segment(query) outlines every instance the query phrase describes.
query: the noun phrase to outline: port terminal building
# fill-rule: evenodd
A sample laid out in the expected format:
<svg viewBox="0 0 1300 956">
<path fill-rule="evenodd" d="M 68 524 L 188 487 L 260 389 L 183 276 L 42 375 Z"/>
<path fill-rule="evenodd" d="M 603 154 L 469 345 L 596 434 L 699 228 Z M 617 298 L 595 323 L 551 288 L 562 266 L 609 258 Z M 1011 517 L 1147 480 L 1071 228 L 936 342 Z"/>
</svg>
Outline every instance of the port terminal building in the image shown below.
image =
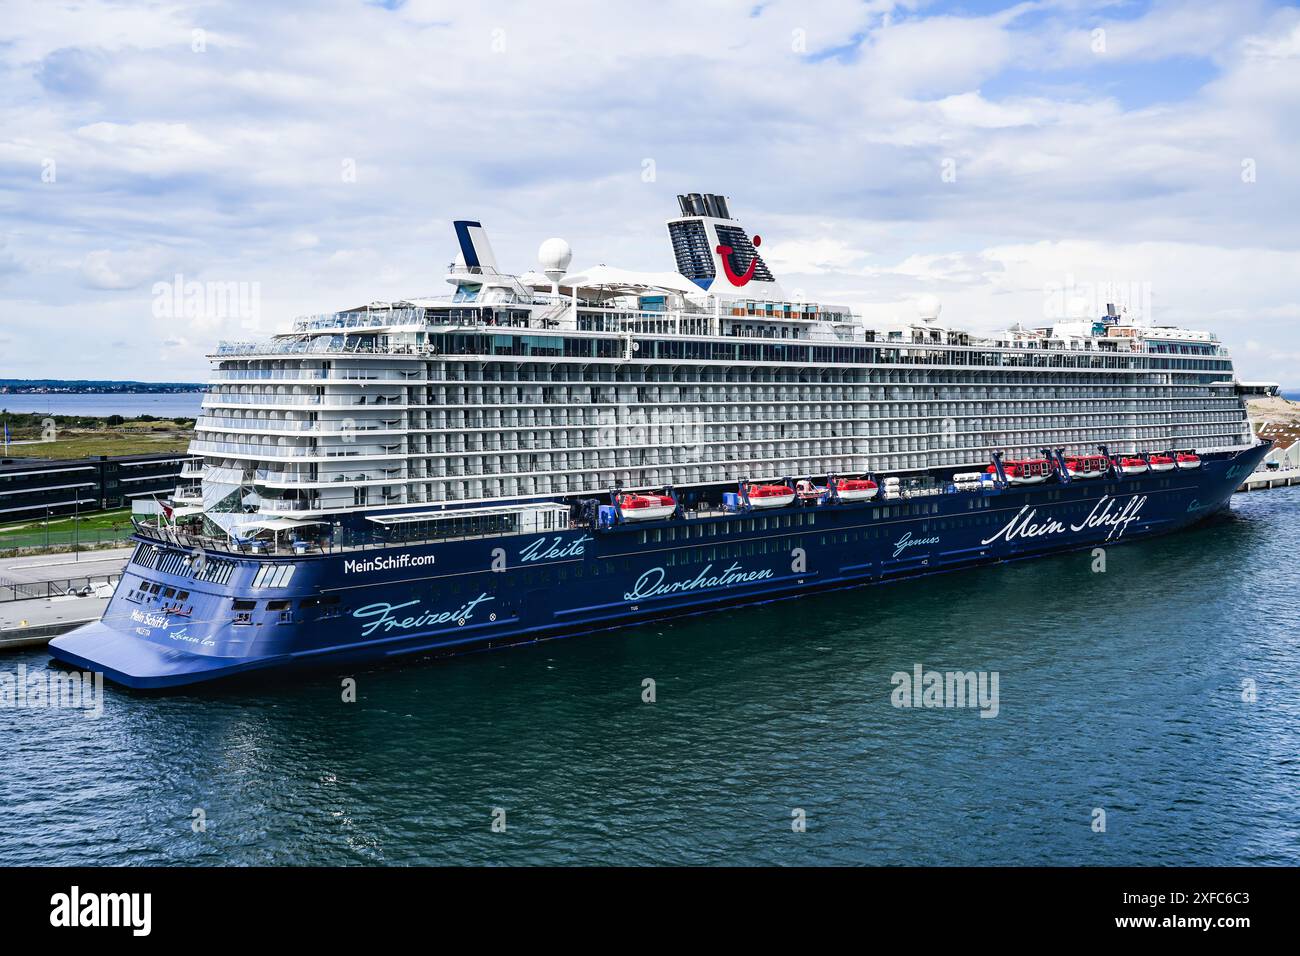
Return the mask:
<svg viewBox="0 0 1300 956">
<path fill-rule="evenodd" d="M 0 458 L 0 522 L 58 516 L 131 506 L 138 501 L 170 498 L 176 489 L 180 475 L 187 465 L 194 466 L 197 460 L 186 454 L 162 453 L 121 456 L 97 456 L 79 459 Z"/>
</svg>

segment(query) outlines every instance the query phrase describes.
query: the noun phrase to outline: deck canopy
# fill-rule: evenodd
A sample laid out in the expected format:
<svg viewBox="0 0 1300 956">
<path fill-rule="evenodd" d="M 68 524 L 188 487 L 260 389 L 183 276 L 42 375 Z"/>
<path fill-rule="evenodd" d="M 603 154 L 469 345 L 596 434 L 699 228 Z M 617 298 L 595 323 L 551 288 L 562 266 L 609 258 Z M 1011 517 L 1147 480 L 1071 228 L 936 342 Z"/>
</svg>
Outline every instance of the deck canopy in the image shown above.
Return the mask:
<svg viewBox="0 0 1300 956">
<path fill-rule="evenodd" d="M 292 519 L 284 517 L 272 517 L 239 524 L 237 530 L 243 532 L 261 530 L 269 530 L 275 532 L 316 525 L 327 525 L 331 522 L 320 520 Z"/>
</svg>

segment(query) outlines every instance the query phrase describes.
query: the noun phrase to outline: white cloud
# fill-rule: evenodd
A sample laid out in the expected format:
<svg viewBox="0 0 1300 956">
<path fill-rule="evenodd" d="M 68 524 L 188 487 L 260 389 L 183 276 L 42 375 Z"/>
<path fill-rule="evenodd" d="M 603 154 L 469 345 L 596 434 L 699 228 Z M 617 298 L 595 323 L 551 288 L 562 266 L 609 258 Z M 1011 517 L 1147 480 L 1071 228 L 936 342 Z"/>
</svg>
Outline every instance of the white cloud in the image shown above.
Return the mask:
<svg viewBox="0 0 1300 956">
<path fill-rule="evenodd" d="M 81 273 L 85 285 L 91 288 L 110 291 L 136 289 L 147 282 L 156 281 L 167 272 L 167 254 L 159 249 L 118 250 L 99 249 L 87 253 L 81 263 Z"/>
<path fill-rule="evenodd" d="M 57 375 L 64 357 L 48 343 L 68 339 L 91 309 L 116 341 L 152 336 L 145 283 L 182 271 L 186 276 L 261 283 L 267 326 L 301 313 L 441 289 L 443 265 L 454 255 L 449 220 L 469 215 L 487 222 L 502 263 L 527 270 L 541 238 L 562 234 L 583 260 L 663 270 L 672 266 L 661 222 L 673 213 L 675 191 L 726 192 L 787 287 L 888 312 L 927 290 L 945 297 L 945 320 L 972 325 L 1038 318 L 1043 284 L 1069 273 L 1149 276 L 1159 308 L 1300 346 L 1284 277 L 1294 270 L 1300 182 L 1291 172 L 1300 142 L 1300 13 L 1263 4 L 1161 3 L 1134 17 L 1106 3 L 1037 2 L 989 15 L 934 14 L 930 5 L 672 0 L 652 5 L 409 2 L 397 10 L 329 0 L 302 14 L 236 2 L 200 6 L 15 3 L 0 30 L 0 205 L 8 269 L 0 294 L 38 326 L 24 364 Z M 1106 64 L 1152 69 L 1168 57 L 1206 57 L 1219 72 L 1202 90 L 1176 88 L 1154 106 L 1126 107 L 1123 82 L 1093 90 L 1091 29 L 1107 29 Z M 171 328 L 172 358 L 198 377 L 215 328 Z M 45 159 L 57 160 L 57 183 L 40 180 Z M 192 51 L 193 28 L 205 30 L 206 52 Z M 955 160 L 956 182 L 941 178 L 943 159 Z M 1257 181 L 1242 182 L 1242 160 L 1253 161 Z M 642 181 L 644 160 L 654 161 L 655 182 Z"/>
</svg>

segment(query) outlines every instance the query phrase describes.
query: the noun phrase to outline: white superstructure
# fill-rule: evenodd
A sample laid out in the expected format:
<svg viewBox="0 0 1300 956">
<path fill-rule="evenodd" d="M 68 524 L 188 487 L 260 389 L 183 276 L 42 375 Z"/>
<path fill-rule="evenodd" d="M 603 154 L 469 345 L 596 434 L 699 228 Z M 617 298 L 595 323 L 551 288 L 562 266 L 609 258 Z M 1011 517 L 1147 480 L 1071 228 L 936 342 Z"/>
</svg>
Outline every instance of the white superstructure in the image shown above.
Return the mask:
<svg viewBox="0 0 1300 956">
<path fill-rule="evenodd" d="M 274 516 L 310 520 L 353 509 L 379 513 L 448 503 L 482 506 L 602 493 L 619 482 L 629 491 L 722 484 L 736 479 L 984 467 L 996 450 L 1014 459 L 1050 446 L 1090 454 L 1100 443 L 1124 452 L 1237 448 L 1253 443 L 1244 403 L 1234 391 L 1232 359 L 1210 334 L 1105 319 L 1014 331 L 986 340 L 927 320 L 882 331 L 870 330 L 846 308 L 788 300 L 722 197 L 680 196 L 682 216 L 670 222 L 677 272 L 640 273 L 601 265 L 570 273 L 567 243 L 546 240 L 540 271 L 514 276 L 499 272 L 479 223 L 456 223 L 462 254 L 449 270 L 450 295 L 372 304 L 297 321 L 291 330 L 262 342 L 224 343 L 217 352 L 191 452 L 203 456 L 202 508 L 225 529 Z"/>
</svg>

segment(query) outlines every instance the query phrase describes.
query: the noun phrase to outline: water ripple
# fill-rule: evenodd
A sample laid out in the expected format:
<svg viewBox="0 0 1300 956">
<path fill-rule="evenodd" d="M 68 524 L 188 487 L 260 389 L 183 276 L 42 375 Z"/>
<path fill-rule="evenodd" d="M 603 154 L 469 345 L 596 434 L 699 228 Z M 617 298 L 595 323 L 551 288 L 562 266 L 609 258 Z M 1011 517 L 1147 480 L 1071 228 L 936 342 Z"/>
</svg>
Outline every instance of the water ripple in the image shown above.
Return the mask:
<svg viewBox="0 0 1300 956">
<path fill-rule="evenodd" d="M 358 703 L 345 705 L 335 676 L 264 680 L 172 696 L 147 696 L 109 689 L 104 718 L 93 722 L 69 711 L 0 711 L 6 770 L 0 777 L 0 862 L 7 864 L 520 864 L 563 863 L 970 864 L 1295 864 L 1300 858 L 1298 731 L 1300 724 L 1300 569 L 1295 558 L 1299 488 L 1237 496 L 1233 512 L 1191 532 L 1109 550 L 1106 574 L 1092 574 L 1090 555 L 1071 555 L 719 614 L 509 652 L 361 672 Z M 938 670 L 998 671 L 1000 713 L 987 720 L 971 709 L 899 709 L 891 706 L 891 675 L 919 664 Z M 0 669 L 45 666 L 42 652 L 0 658 Z M 656 680 L 656 703 L 640 701 L 646 677 Z M 1093 832 L 1094 809 L 1105 811 L 1106 832 Z M 505 832 L 492 830 L 497 808 L 505 813 Z M 207 828 L 194 832 L 194 810 L 203 810 Z M 1246 680 L 1255 682 L 1256 700 L 1242 699 Z M 802 810 L 806 833 L 790 826 Z"/>
</svg>

